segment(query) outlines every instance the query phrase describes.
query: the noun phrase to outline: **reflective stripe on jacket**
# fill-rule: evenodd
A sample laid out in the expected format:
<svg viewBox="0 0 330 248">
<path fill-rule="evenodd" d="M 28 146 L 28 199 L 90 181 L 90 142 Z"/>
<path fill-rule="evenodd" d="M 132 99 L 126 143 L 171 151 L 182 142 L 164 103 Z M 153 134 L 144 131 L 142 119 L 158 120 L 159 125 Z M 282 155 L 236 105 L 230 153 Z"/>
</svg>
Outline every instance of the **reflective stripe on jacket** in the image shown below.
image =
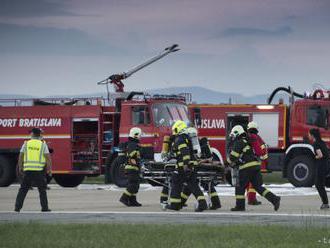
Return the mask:
<svg viewBox="0 0 330 248">
<path fill-rule="evenodd" d="M 252 167 L 260 166 L 260 162 L 256 159 L 255 155 L 251 147 L 246 139 L 242 137 L 237 137 L 234 142 L 232 149 L 227 160 L 230 163 L 235 163 L 239 166 L 239 170 L 240 170 Z"/>
<path fill-rule="evenodd" d="M 177 136 L 176 136 L 172 145 L 173 150 L 177 163 L 176 168 L 183 168 L 184 165 L 189 165 L 190 163 L 193 159 L 192 155 L 191 146 L 189 138 L 189 136 L 185 134 L 181 134 Z"/>
<path fill-rule="evenodd" d="M 23 170 L 26 171 L 41 171 L 43 170 L 46 163 L 44 152 L 45 148 L 45 144 L 43 141 L 35 139 L 30 139 L 32 140 L 27 141 L 25 147 L 24 153 L 24 157 Z"/>
</svg>

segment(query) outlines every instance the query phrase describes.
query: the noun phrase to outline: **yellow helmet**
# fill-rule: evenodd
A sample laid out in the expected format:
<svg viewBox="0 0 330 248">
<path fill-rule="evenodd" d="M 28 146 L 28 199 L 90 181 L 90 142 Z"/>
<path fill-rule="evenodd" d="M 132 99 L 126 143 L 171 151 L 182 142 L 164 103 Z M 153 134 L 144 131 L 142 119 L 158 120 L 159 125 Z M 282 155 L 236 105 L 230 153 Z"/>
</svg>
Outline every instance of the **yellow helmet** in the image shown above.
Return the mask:
<svg viewBox="0 0 330 248">
<path fill-rule="evenodd" d="M 245 132 L 242 126 L 240 125 L 235 125 L 232 129 L 230 135 L 231 136 L 237 137 L 238 136 L 244 133 L 245 133 Z"/>
<path fill-rule="evenodd" d="M 251 121 L 251 122 L 248 123 L 247 129 L 249 130 L 250 129 L 254 129 L 258 130 L 258 126 L 256 122 Z"/>
<path fill-rule="evenodd" d="M 176 121 L 172 126 L 172 133 L 173 135 L 177 135 L 177 134 L 181 133 L 187 129 L 187 125 L 184 121 L 180 120 Z"/>
</svg>

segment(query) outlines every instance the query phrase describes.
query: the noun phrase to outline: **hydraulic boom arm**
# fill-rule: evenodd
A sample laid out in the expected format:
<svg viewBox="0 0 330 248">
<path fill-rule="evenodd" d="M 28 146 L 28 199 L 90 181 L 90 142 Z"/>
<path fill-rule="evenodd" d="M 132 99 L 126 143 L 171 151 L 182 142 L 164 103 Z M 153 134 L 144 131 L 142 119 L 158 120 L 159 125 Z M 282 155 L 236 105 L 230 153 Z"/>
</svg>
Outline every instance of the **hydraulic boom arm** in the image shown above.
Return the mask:
<svg viewBox="0 0 330 248">
<path fill-rule="evenodd" d="M 114 74 L 108 77 L 108 78 L 97 83 L 98 85 L 105 84 L 113 84 L 116 92 L 123 92 L 124 90 L 124 85 L 122 81 L 122 80 L 127 78 L 131 76 L 131 75 L 149 65 L 162 58 L 171 53 L 178 51 L 179 49 L 177 44 L 175 44 L 171 46 L 166 48 L 158 55 L 151 58 L 145 62 L 141 64 L 134 67 L 126 72 L 124 72 L 120 74 Z"/>
</svg>

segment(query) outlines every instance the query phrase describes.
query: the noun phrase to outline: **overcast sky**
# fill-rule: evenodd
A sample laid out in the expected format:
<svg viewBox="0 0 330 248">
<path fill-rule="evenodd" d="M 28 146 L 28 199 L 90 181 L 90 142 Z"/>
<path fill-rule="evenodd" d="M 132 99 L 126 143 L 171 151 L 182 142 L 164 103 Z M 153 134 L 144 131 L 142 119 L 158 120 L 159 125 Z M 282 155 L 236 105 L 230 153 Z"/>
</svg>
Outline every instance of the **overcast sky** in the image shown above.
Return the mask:
<svg viewBox="0 0 330 248">
<path fill-rule="evenodd" d="M 125 80 L 126 90 L 139 90 L 180 86 L 200 86 L 219 91 L 240 93 L 246 95 L 269 93 L 277 86 L 291 86 L 298 92 L 312 89 L 313 84 L 321 83 L 330 89 L 330 0 L 158 0 L 0 0 L 0 94 L 27 94 L 41 96 L 60 94 L 80 94 L 105 91 L 104 86 L 97 86 L 96 82 L 101 80 L 112 74 L 125 71 L 157 54 L 167 46 L 177 42 L 182 50 L 168 56 Z"/>
</svg>

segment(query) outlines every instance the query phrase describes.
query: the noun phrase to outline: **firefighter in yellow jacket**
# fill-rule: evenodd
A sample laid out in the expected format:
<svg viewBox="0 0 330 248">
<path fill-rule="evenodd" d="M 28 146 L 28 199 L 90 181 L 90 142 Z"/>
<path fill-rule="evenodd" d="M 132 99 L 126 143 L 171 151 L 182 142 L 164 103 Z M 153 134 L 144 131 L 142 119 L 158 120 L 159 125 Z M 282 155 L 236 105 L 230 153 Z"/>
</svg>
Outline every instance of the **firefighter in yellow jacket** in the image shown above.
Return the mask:
<svg viewBox="0 0 330 248">
<path fill-rule="evenodd" d="M 183 184 L 185 184 L 193 194 L 198 201 L 198 205 L 195 211 L 199 212 L 207 209 L 207 205 L 204 194 L 199 187 L 196 174 L 194 170 L 194 164 L 193 151 L 191 148 L 189 137 L 185 132 L 187 128 L 186 122 L 179 120 L 173 124 L 172 128 L 172 132 L 175 137 L 172 148 L 177 162 L 176 166 L 176 170 L 173 174 L 171 179 L 171 183 L 170 204 L 165 207 L 168 209 L 175 210 L 179 210 L 182 208 L 181 193 L 183 188 Z"/>
<path fill-rule="evenodd" d="M 198 139 L 198 133 L 197 129 L 193 127 L 189 127 L 186 131 L 190 138 L 193 146 L 195 145 L 196 146 L 200 149 L 200 157 L 198 157 L 198 151 L 195 151 L 193 147 L 190 149 L 194 150 L 194 154 L 192 155 L 195 159 L 196 163 L 198 158 L 199 159 L 206 161 L 212 161 L 212 154 L 210 146 L 207 138 L 205 137 L 201 139 Z M 221 206 L 220 199 L 217 192 L 213 181 L 210 184 L 202 180 L 201 181 L 201 185 L 208 194 L 210 200 L 210 204 L 209 209 L 211 210 L 215 210 L 222 207 Z M 183 206 L 187 204 L 186 203 L 191 193 L 191 192 L 188 187 L 187 188 L 184 184 L 181 194 L 182 202 Z"/>
<path fill-rule="evenodd" d="M 48 175 L 52 174 L 51 173 L 51 160 L 48 147 L 46 143 L 42 139 L 41 133 L 41 129 L 37 128 L 33 128 L 31 131 L 31 140 L 24 142 L 19 154 L 18 163 L 19 172 L 23 177 L 20 188 L 17 195 L 15 206 L 15 211 L 19 213 L 23 206 L 24 200 L 27 194 L 33 183 L 38 188 L 39 192 L 40 201 L 41 207 L 41 212 L 49 212 L 47 195 L 46 191 L 47 187 L 47 182 L 45 172 L 45 167 Z"/>
</svg>

